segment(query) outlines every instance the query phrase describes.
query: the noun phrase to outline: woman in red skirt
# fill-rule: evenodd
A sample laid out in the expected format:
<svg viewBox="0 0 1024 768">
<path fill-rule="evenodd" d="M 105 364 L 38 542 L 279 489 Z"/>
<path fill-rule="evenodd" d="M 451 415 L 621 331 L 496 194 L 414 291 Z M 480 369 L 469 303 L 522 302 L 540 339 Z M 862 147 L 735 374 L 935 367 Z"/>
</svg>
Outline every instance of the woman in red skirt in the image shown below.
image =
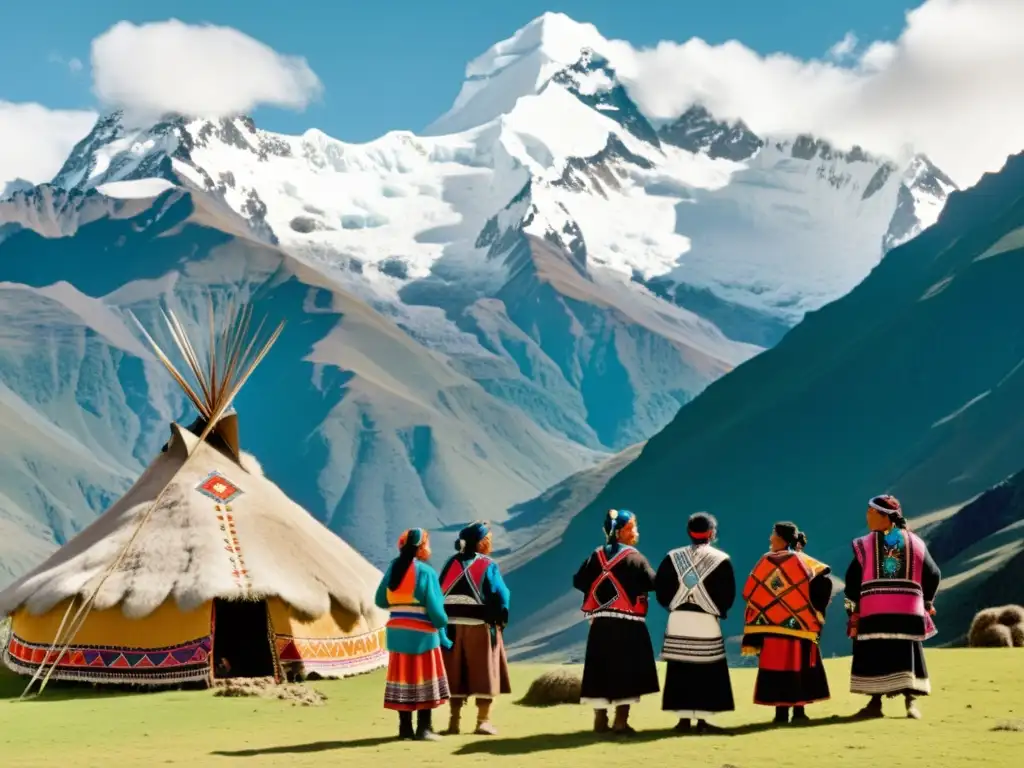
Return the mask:
<svg viewBox="0 0 1024 768">
<path fill-rule="evenodd" d="M 440 647 L 448 648 L 451 644 L 445 632 L 448 621 L 437 574 L 426 562 L 430 558 L 429 535 L 424 529 L 407 530 L 399 539 L 399 556 L 390 564 L 377 590 L 376 603 L 378 607 L 390 610 L 390 618 L 386 626 L 386 638 L 389 659 L 384 700 L 384 708 L 399 712 L 399 739 L 433 740 L 441 738 L 432 729 L 432 711 L 451 697 Z M 413 712 L 417 713 L 417 728 L 413 729 Z"/>
<path fill-rule="evenodd" d="M 770 551 L 760 559 L 747 580 L 742 594 L 746 604 L 743 650 L 744 655 L 759 655 L 759 667 L 754 696 L 755 703 L 776 708 L 775 723 L 789 723 L 791 707 L 793 723 L 807 722 L 808 718 L 804 709 L 806 705 L 831 698 L 818 643 L 832 591 L 831 569 L 800 551 L 807 540 L 792 522 L 775 523 L 770 538 Z"/>
</svg>

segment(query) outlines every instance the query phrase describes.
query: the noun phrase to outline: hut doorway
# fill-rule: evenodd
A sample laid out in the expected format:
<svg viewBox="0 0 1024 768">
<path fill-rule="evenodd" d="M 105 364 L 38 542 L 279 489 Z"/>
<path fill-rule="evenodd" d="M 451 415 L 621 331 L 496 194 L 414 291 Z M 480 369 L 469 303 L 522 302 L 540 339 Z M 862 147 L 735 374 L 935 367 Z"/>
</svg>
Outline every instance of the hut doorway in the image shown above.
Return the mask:
<svg viewBox="0 0 1024 768">
<path fill-rule="evenodd" d="M 214 678 L 239 678 L 275 677 L 274 653 L 270 642 L 269 619 L 266 601 L 249 601 L 214 599 L 214 633 L 213 644 Z"/>
</svg>

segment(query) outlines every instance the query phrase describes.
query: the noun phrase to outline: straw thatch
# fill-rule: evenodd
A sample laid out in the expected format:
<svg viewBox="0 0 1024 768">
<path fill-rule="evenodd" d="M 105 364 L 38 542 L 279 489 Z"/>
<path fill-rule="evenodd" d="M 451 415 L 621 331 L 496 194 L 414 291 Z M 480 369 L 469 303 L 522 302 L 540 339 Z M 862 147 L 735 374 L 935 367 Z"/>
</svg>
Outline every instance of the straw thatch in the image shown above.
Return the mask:
<svg viewBox="0 0 1024 768">
<path fill-rule="evenodd" d="M 580 704 L 582 680 L 579 673 L 567 668 L 557 668 L 544 673 L 532 682 L 524 697 L 518 703 L 523 706 L 536 707 L 552 706 L 562 704 Z"/>
<path fill-rule="evenodd" d="M 24 605 L 31 614 L 42 614 L 75 595 L 86 601 L 96 591 L 92 609 L 100 611 L 119 605 L 128 618 L 145 618 L 171 597 L 186 612 L 214 599 L 258 599 L 278 597 L 309 618 L 329 612 L 332 598 L 343 610 L 370 618 L 373 627 L 382 625 L 381 613 L 373 604 L 373 594 L 381 573 L 343 540 L 331 533 L 264 476 L 256 460 L 238 450 L 237 416 L 227 412 L 235 395 L 282 330 L 280 325 L 263 344 L 249 331 L 250 313 L 246 307 L 236 312 L 229 309 L 227 326 L 218 338 L 211 329 L 210 348 L 204 364 L 178 321 L 171 312 L 165 316 L 175 342 L 197 382 L 189 383 L 147 333 L 154 350 L 200 412 L 200 419 L 188 429 L 172 423 L 170 441 L 126 494 L 93 523 L 33 571 L 0 593 L 0 617 Z M 220 474 L 243 492 L 236 504 L 245 514 L 235 514 L 238 546 L 244 555 L 248 578 L 243 584 L 225 566 L 223 533 L 212 500 L 196 491 L 212 471 Z"/>
</svg>

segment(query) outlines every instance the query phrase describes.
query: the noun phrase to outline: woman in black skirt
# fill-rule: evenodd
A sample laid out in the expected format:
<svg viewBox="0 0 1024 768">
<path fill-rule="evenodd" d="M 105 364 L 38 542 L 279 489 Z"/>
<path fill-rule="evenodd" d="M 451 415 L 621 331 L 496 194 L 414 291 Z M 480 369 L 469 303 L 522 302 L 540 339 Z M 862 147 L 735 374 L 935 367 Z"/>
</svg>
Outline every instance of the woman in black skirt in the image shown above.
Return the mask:
<svg viewBox="0 0 1024 768">
<path fill-rule="evenodd" d="M 595 709 L 594 730 L 599 733 L 611 731 L 623 735 L 636 733 L 628 722 L 631 705 L 639 702 L 642 696 L 660 691 L 653 649 L 646 624 L 648 593 L 654 590 L 654 572 L 646 558 L 635 548 L 639 535 L 635 516 L 626 510 L 609 510 L 604 522 L 606 543 L 594 551 L 582 565 L 573 579 L 573 586 L 585 594 L 582 609 L 590 622 L 581 692 L 581 703 Z M 615 708 L 614 723 L 609 724 L 608 710 Z"/>
<path fill-rule="evenodd" d="M 853 639 L 851 692 L 871 696 L 869 703 L 856 714 L 862 718 L 883 718 L 882 697 L 904 697 L 907 718 L 918 719 L 922 716 L 916 700 L 931 693 L 931 683 L 925 662 L 923 642 L 935 634 L 933 601 L 940 585 L 941 573 L 930 554 L 924 541 L 909 529 L 899 501 L 891 495 L 881 495 L 869 500 L 866 519 L 869 532 L 853 542 L 854 557 L 846 573 L 845 586 L 845 605 L 849 615 L 848 632 Z"/>
<path fill-rule="evenodd" d="M 716 730 L 706 722 L 711 715 L 735 710 L 723 635 L 720 624 L 733 604 L 736 596 L 735 575 L 729 555 L 713 546 L 717 533 L 717 521 L 707 513 L 697 513 L 690 517 L 687 530 L 691 545 L 669 551 L 656 573 L 656 594 L 659 603 L 670 612 L 661 657 L 668 663 L 661 709 L 679 716 L 676 731 L 690 732 L 693 720 L 697 720 L 697 733 L 706 733 Z"/>
</svg>

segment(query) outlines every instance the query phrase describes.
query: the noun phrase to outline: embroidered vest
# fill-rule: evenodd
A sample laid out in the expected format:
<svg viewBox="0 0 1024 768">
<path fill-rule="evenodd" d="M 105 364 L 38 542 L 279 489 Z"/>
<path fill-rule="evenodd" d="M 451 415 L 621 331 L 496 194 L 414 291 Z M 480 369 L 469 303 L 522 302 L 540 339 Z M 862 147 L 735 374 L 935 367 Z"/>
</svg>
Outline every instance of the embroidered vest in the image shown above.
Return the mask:
<svg viewBox="0 0 1024 768">
<path fill-rule="evenodd" d="M 830 570 L 827 566 L 801 553 L 784 551 L 763 556 L 749 576 L 743 591 L 743 597 L 746 602 L 744 634 L 767 634 L 796 637 L 817 641 L 824 623 L 824 617 L 811 604 L 810 583 L 815 577 Z"/>
<path fill-rule="evenodd" d="M 858 623 L 882 616 L 898 616 L 919 617 L 923 623 L 923 632 L 888 632 L 878 635 L 858 633 L 858 639 L 870 639 L 878 637 L 926 640 L 938 634 L 933 621 L 925 608 L 922 583 L 926 546 L 914 532 L 902 530 L 902 546 L 887 547 L 884 533 L 873 532 L 853 541 L 854 554 L 862 570 L 860 597 L 857 606 Z"/>
<path fill-rule="evenodd" d="M 426 610 L 414 596 L 417 574 L 417 565 L 414 561 L 409 566 L 397 588 L 393 590 L 389 588 L 386 593 L 387 600 L 390 607 L 390 615 L 386 627 L 390 629 L 400 629 L 428 633 L 437 631 L 426 614 Z"/>
<path fill-rule="evenodd" d="M 602 570 L 589 588 L 581 609 L 588 618 L 609 617 L 642 620 L 646 617 L 648 608 L 647 594 L 642 594 L 633 601 L 613 571 L 635 549 L 631 547 L 622 547 L 610 560 L 606 555 L 604 547 L 600 547 L 595 553 Z"/>
<path fill-rule="evenodd" d="M 718 608 L 708 593 L 704 585 L 705 578 L 728 558 L 727 554 L 707 544 L 682 547 L 668 553 L 680 584 L 667 609 L 672 612 L 683 605 L 690 604 L 695 605 L 705 612 L 716 617 L 720 615 Z"/>
<path fill-rule="evenodd" d="M 447 613 L 452 623 L 491 623 L 490 611 L 484 596 L 484 583 L 487 571 L 493 561 L 488 557 L 478 554 L 473 560 L 466 562 L 457 557 L 451 558 L 443 570 L 441 580 L 441 588 Z"/>
</svg>

